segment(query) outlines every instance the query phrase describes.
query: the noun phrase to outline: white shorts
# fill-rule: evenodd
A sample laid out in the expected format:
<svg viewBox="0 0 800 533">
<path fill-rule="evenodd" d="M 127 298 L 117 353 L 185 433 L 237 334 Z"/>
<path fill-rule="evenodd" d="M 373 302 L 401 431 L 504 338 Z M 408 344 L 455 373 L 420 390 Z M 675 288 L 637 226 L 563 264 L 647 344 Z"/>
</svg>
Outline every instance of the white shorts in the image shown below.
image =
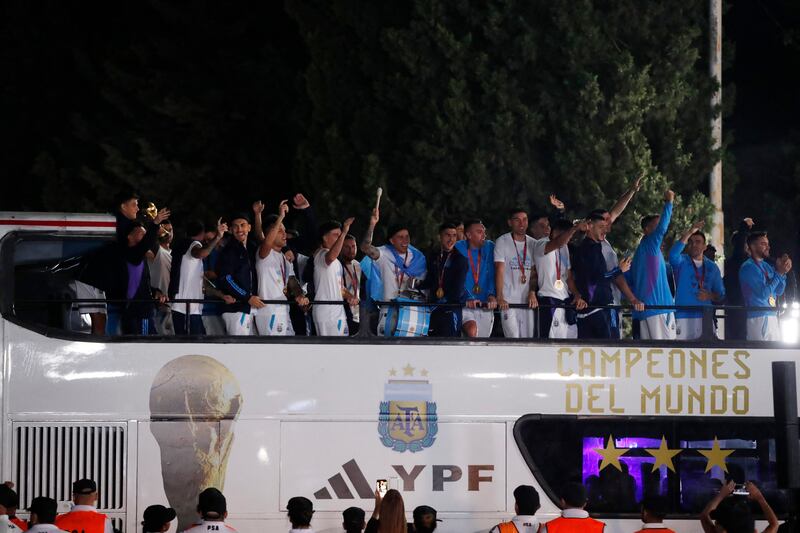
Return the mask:
<svg viewBox="0 0 800 533">
<path fill-rule="evenodd" d="M 288 306 L 280 305 L 269 305 L 258 310 L 254 319 L 258 335 L 267 336 L 293 336 L 295 335 L 289 315 Z"/>
<path fill-rule="evenodd" d="M 70 288 L 74 291 L 76 299 L 105 299 L 105 292 L 95 287 L 82 282 L 78 280 L 74 280 L 70 282 Z M 103 303 L 92 303 L 88 302 L 84 303 L 79 302 L 75 302 L 72 309 L 76 310 L 81 314 L 94 314 L 99 313 L 106 314 L 106 305 Z"/>
<path fill-rule="evenodd" d="M 657 315 L 651 316 L 639 321 L 640 327 L 640 339 L 645 340 L 676 340 L 676 325 L 674 313 L 663 313 Z"/>
<path fill-rule="evenodd" d="M 773 315 L 771 316 L 766 316 L 747 318 L 747 340 L 768 341 L 781 341 L 780 329 L 777 317 Z"/>
<path fill-rule="evenodd" d="M 494 322 L 494 311 L 486 309 L 471 309 L 464 306 L 462 313 L 462 324 L 465 325 L 469 322 L 472 321 L 477 324 L 477 337 L 484 338 L 490 337 Z"/>
<path fill-rule="evenodd" d="M 578 336 L 578 331 L 577 324 L 568 324 L 566 320 L 566 310 L 563 308 L 556 308 L 552 319 L 549 334 L 549 338 L 554 339 L 576 339 Z"/>
<path fill-rule="evenodd" d="M 329 305 L 327 306 L 316 306 L 312 308 L 312 314 L 316 330 L 317 336 L 348 336 L 349 332 L 345 312 L 342 306 L 337 306 Z M 331 309 L 324 309 L 321 307 L 327 307 Z"/>
<path fill-rule="evenodd" d="M 506 338 L 529 338 L 533 337 L 534 331 L 534 312 L 532 309 L 510 308 L 500 312 L 503 333 Z"/>
<path fill-rule="evenodd" d="M 681 340 L 694 340 L 699 339 L 702 335 L 702 317 L 695 317 L 693 318 L 680 318 L 676 319 L 676 339 Z"/>
<path fill-rule="evenodd" d="M 235 312 L 233 313 L 223 313 L 222 317 L 225 324 L 225 328 L 228 335 L 243 336 L 252 335 L 253 314 L 241 312 Z"/>
</svg>

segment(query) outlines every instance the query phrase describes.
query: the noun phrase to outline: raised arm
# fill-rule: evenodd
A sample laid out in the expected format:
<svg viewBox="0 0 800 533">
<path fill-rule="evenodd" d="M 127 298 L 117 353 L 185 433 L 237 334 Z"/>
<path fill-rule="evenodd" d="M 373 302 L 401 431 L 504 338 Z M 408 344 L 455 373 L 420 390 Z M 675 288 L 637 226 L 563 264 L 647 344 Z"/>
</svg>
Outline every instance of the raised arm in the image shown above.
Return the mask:
<svg viewBox="0 0 800 533">
<path fill-rule="evenodd" d="M 573 227 L 568 230 L 563 232 L 557 237 L 546 244 L 544 250 L 545 255 L 559 249 L 570 242 L 576 231 L 580 231 L 584 232 L 588 230 L 588 223 L 585 221 L 581 221 L 573 225 Z"/>
<path fill-rule="evenodd" d="M 670 225 L 674 201 L 675 193 L 671 190 L 666 190 L 664 196 L 665 203 L 656 229 L 654 233 L 657 236 L 659 243 L 662 241 Z"/>
<path fill-rule="evenodd" d="M 262 215 L 263 211 L 265 207 L 262 201 L 258 200 L 253 203 L 252 208 L 254 214 L 253 235 L 257 242 L 263 242 L 265 237 L 263 232 Z"/>
<path fill-rule="evenodd" d="M 344 221 L 341 233 L 339 237 L 331 248 L 325 255 L 325 259 L 326 265 L 329 265 L 336 261 L 341 252 L 344 241 L 355 218 L 351 217 Z"/>
<path fill-rule="evenodd" d="M 288 200 L 284 200 L 280 202 L 278 210 L 278 217 L 274 224 L 271 226 L 269 231 L 264 238 L 259 248 L 259 257 L 263 259 L 267 257 L 272 250 L 276 239 L 277 239 L 280 227 L 288 211 Z"/>
<path fill-rule="evenodd" d="M 629 188 L 615 203 L 610 210 L 611 222 L 612 223 L 620 216 L 627 206 L 628 204 L 635 194 L 640 189 L 642 180 L 644 176 L 644 171 L 633 183 Z"/>
<path fill-rule="evenodd" d="M 720 492 L 711 499 L 703 510 L 700 516 L 701 524 L 705 533 L 716 533 L 717 530 L 710 516 L 711 512 L 715 510 L 722 501 L 733 492 L 735 485 L 734 481 L 731 480 L 721 487 Z"/>
<path fill-rule="evenodd" d="M 227 232 L 228 228 L 227 224 L 223 222 L 221 218 L 219 218 L 217 224 L 217 229 L 215 238 L 207 243 L 205 246 L 192 248 L 191 253 L 192 257 L 200 259 L 205 259 L 218 244 L 223 237 L 225 232 Z"/>
<path fill-rule="evenodd" d="M 379 208 L 374 208 L 371 216 L 369 225 L 360 245 L 360 249 L 373 260 L 378 260 L 380 256 L 380 252 L 372 243 L 374 230 L 379 220 Z"/>
<path fill-rule="evenodd" d="M 753 482 L 749 481 L 745 483 L 745 487 L 748 493 L 748 499 L 756 502 L 759 506 L 768 523 L 768 527 L 764 529 L 763 533 L 776 533 L 778 529 L 779 525 L 778 519 L 776 515 L 757 486 Z"/>
</svg>

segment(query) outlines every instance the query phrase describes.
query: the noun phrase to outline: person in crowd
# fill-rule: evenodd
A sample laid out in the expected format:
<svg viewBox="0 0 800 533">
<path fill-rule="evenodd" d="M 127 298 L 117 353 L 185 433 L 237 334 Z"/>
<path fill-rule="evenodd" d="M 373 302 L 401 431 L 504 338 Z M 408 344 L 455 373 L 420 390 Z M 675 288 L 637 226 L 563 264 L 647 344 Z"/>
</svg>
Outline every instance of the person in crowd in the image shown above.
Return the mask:
<svg viewBox="0 0 800 533">
<path fill-rule="evenodd" d="M 253 313 L 265 306 L 255 292 L 257 288 L 255 263 L 256 243 L 248 238 L 251 230 L 250 220 L 247 214 L 241 212 L 231 217 L 229 228 L 233 239 L 222 249 L 217 262 L 217 287 L 225 294 L 234 298 L 234 303 L 225 305 L 222 316 L 228 335 L 250 335 L 253 323 Z"/>
<path fill-rule="evenodd" d="M 361 243 L 361 250 L 372 260 L 375 267 L 370 275 L 370 291 L 372 298 L 376 298 L 375 292 L 382 286 L 382 301 L 390 301 L 396 299 L 402 291 L 419 288 L 426 275 L 427 268 L 424 254 L 419 250 L 410 244 L 410 234 L 407 226 L 402 224 L 390 227 L 388 232 L 389 244 L 378 247 L 373 246 L 372 241 L 375 228 L 380 219 L 379 209 L 375 208 L 372 213 L 367 231 Z M 378 335 L 383 336 L 386 332 L 386 317 L 388 313 L 388 306 L 381 306 L 378 324 Z"/>
<path fill-rule="evenodd" d="M 406 523 L 404 502 L 400 492 L 394 489 L 389 489 L 382 498 L 380 492 L 375 491 L 375 507 L 373 513 L 366 526 L 365 533 L 413 533 L 413 525 Z"/>
<path fill-rule="evenodd" d="M 309 303 L 294 272 L 292 263 L 288 261 L 282 251 L 286 244 L 286 233 L 283 221 L 289 208 L 287 199 L 279 203 L 278 215 L 270 215 L 266 221 L 266 236 L 259 246 L 256 262 L 256 268 L 258 287 L 258 296 L 264 300 L 291 300 L 301 307 L 307 307 Z M 271 303 L 258 310 L 255 319 L 257 332 L 261 335 L 274 336 L 294 336 L 294 331 L 289 313 L 289 305 Z"/>
<path fill-rule="evenodd" d="M 80 531 L 84 533 L 113 533 L 113 528 L 111 520 L 107 515 L 98 512 L 96 506 L 99 497 L 96 483 L 90 479 L 81 479 L 74 482 L 72 486 L 73 506 L 71 511 L 56 517 L 55 524 L 59 529 L 67 531 Z"/>
<path fill-rule="evenodd" d="M 213 238 L 204 242 L 206 233 L 203 223 L 197 222 L 190 222 L 186 229 L 187 237 L 176 242 L 172 251 L 170 283 L 168 288 L 170 300 L 203 300 L 204 272 L 204 261 L 215 249 L 227 230 L 227 225 L 219 218 L 217 224 Z M 206 332 L 202 319 L 203 303 L 179 303 L 171 302 L 172 320 L 176 334 L 181 335 L 192 334 L 205 336 Z M 232 303 L 234 299 L 226 294 L 228 303 Z"/>
<path fill-rule="evenodd" d="M 682 340 L 698 339 L 702 334 L 702 311 L 696 310 L 680 309 L 681 306 L 711 306 L 722 301 L 726 295 L 720 271 L 716 264 L 705 256 L 707 246 L 705 234 L 701 231 L 704 225 L 703 221 L 698 221 L 685 231 L 673 245 L 669 253 L 669 262 L 672 266 L 676 287 L 676 338 Z M 687 254 L 682 254 L 685 248 Z"/>
<path fill-rule="evenodd" d="M 427 257 L 428 273 L 421 287 L 428 291 L 428 299 L 429 303 L 450 304 L 459 304 L 434 308 L 431 314 L 429 336 L 442 337 L 459 337 L 461 333 L 462 321 L 462 307 L 465 301 L 465 283 L 468 267 L 467 259 L 456 251 L 454 247 L 457 240 L 457 231 L 455 223 L 443 223 L 439 228 L 439 235 L 440 247 L 430 251 Z"/>
<path fill-rule="evenodd" d="M 356 236 L 347 233 L 343 245 L 340 260 L 343 266 L 344 282 L 344 288 L 350 296 L 354 297 L 355 300 L 360 301 L 361 291 L 361 282 L 362 276 L 360 263 L 356 258 L 358 249 Z M 344 305 L 350 335 L 355 335 L 359 332 L 360 324 L 360 305 Z"/>
<path fill-rule="evenodd" d="M 608 235 L 612 230 L 614 222 L 620 217 L 638 190 L 639 192 L 643 178 L 641 174 L 616 201 L 610 210 L 602 209 L 595 210 L 593 213 L 601 215 L 606 223 L 605 230 L 601 242 L 603 255 L 606 261 L 606 267 L 609 272 L 618 267 L 625 273 L 630 267 L 631 257 L 628 253 L 620 260 L 614 248 L 608 241 Z M 610 313 L 612 338 L 621 338 L 621 312 L 617 309 L 611 309 Z M 622 292 L 618 285 L 625 282 L 624 278 L 619 278 L 611 287 L 613 306 L 621 306 L 622 298 Z"/>
<path fill-rule="evenodd" d="M 297 496 L 289 499 L 287 506 L 288 517 L 292 526 L 290 533 L 300 532 L 307 533 L 313 533 L 311 526 L 311 522 L 314 512 L 312 502 L 306 498 L 301 496 Z"/>
<path fill-rule="evenodd" d="M 118 243 L 109 266 L 111 283 L 107 291 L 108 297 L 113 300 L 121 300 L 125 303 L 112 303 L 109 308 L 114 310 L 115 321 L 109 320 L 109 327 L 113 335 L 118 331 L 123 334 L 142 335 L 155 334 L 154 320 L 155 302 L 162 304 L 166 302 L 167 296 L 151 286 L 149 269 L 144 256 L 150 242 L 145 223 L 137 221 L 129 225 L 130 231 L 126 243 Z"/>
<path fill-rule="evenodd" d="M 513 493 L 515 501 L 515 515 L 511 521 L 498 524 L 489 533 L 537 533 L 541 526 L 539 522 L 534 516 L 540 507 L 540 500 L 539 495 L 534 487 L 527 485 L 521 485 L 516 487 Z"/>
<path fill-rule="evenodd" d="M 30 513 L 30 520 L 29 518 L 30 528 L 26 530 L 33 533 L 53 533 L 57 532 L 61 533 L 59 527 L 55 525 L 58 504 L 54 499 L 47 497 L 40 496 L 32 499 L 30 507 L 28 509 Z"/>
<path fill-rule="evenodd" d="M 467 337 L 490 337 L 494 322 L 494 310 L 497 306 L 495 283 L 494 260 L 494 242 L 486 239 L 486 230 L 484 225 L 478 218 L 465 222 L 465 230 L 466 240 L 457 242 L 454 248 L 468 260 L 468 271 L 465 282 L 466 296 L 466 304 L 463 310 L 463 330 Z"/>
<path fill-rule="evenodd" d="M 647 307 L 643 310 L 634 310 L 633 317 L 640 325 L 640 338 L 645 339 L 672 340 L 676 338 L 676 329 L 674 309 L 651 308 L 648 306 L 674 306 L 674 299 L 670 290 L 664 256 L 660 248 L 671 220 L 675 192 L 667 190 L 664 195 L 664 206 L 661 215 L 647 215 L 641 219 L 641 227 L 644 233 L 634 255 L 631 269 L 629 273 L 631 288 Z"/>
<path fill-rule="evenodd" d="M 155 248 L 146 252 L 146 257 L 151 278 L 151 284 L 163 294 L 168 294 L 170 282 L 172 257 L 171 250 L 173 239 L 173 230 L 171 222 L 165 219 L 158 227 Z M 173 335 L 175 332 L 169 305 L 161 304 L 156 308 L 154 324 L 156 332 L 160 335 Z"/>
<path fill-rule="evenodd" d="M 4 505 L 10 522 L 17 526 L 20 530 L 25 531 L 28 529 L 28 522 L 16 516 L 19 505 L 19 497 L 17 493 L 14 489 L 14 483 L 10 481 L 4 482 L 5 488 L 1 490 L 6 494 L 10 494 L 11 498 L 8 505 Z"/>
<path fill-rule="evenodd" d="M 538 303 L 552 306 L 557 305 L 573 304 L 578 312 L 583 311 L 587 305 L 576 285 L 572 272 L 568 244 L 577 231 L 585 232 L 589 225 L 584 221 L 573 223 L 564 219 L 558 219 L 552 226 L 550 237 L 543 238 L 536 242 L 533 252 L 537 277 L 536 282 L 538 289 Z M 562 307 L 548 307 L 539 310 L 539 333 L 541 338 L 577 338 L 577 327 L 575 311 Z"/>
<path fill-rule="evenodd" d="M 202 241 L 204 246 L 213 241 L 218 241 L 207 257 L 203 259 L 204 274 L 203 279 L 203 289 L 202 322 L 207 335 L 221 336 L 226 334 L 225 326 L 222 316 L 225 304 L 235 303 L 235 299 L 217 288 L 218 279 L 216 269 L 219 256 L 222 249 L 232 238 L 228 232 L 217 240 L 217 231 L 207 224 L 205 235 Z"/>
<path fill-rule="evenodd" d="M 235 533 L 236 529 L 224 522 L 227 517 L 227 504 L 225 496 L 217 489 L 212 486 L 203 490 L 198 497 L 198 502 L 197 511 L 201 518 L 200 522 L 185 530 L 185 533 Z"/>
<path fill-rule="evenodd" d="M 436 530 L 438 524 L 436 523 L 443 521 L 437 518 L 437 511 L 432 507 L 426 505 L 422 505 L 415 508 L 412 514 L 413 518 L 413 531 L 416 533 L 431 533 Z"/>
<path fill-rule="evenodd" d="M 606 234 L 607 223 L 604 215 L 594 211 L 588 215 L 586 236 L 576 250 L 574 260 L 574 271 L 577 291 L 586 301 L 589 306 L 606 306 L 612 304 L 613 298 L 611 289 L 612 283 L 616 283 L 626 297 L 637 310 L 644 310 L 644 304 L 636 298 L 624 279 L 622 267 L 627 262 L 608 270 L 602 243 Z M 577 315 L 578 337 L 587 339 L 618 338 L 613 332 L 612 316 L 608 309 L 601 307 L 587 309 Z"/>
<path fill-rule="evenodd" d="M 342 224 L 333 220 L 322 225 L 319 232 L 321 245 L 314 255 L 314 283 L 316 290 L 315 301 L 321 302 L 328 301 L 340 301 L 345 297 L 348 305 L 358 305 L 358 300 L 344 290 L 343 279 L 344 270 L 338 258 L 344 243 L 345 238 L 355 218 L 350 217 Z M 348 329 L 346 315 L 343 306 L 337 305 L 316 303 L 311 310 L 317 335 L 324 336 L 348 336 Z"/>
<path fill-rule="evenodd" d="M 716 262 L 717 258 L 717 251 L 716 247 L 711 244 L 707 244 L 706 246 L 706 250 L 704 252 L 704 256 L 713 262 Z"/>
<path fill-rule="evenodd" d="M 749 251 L 747 245 L 747 236 L 756 224 L 752 218 L 748 217 L 741 220 L 737 229 L 731 236 L 731 253 L 727 254 L 724 264 L 725 275 L 723 280 L 726 293 L 726 304 L 730 306 L 745 306 L 739 278 L 739 272 L 742 265 L 749 257 Z M 747 331 L 747 312 L 741 309 L 725 309 L 725 338 L 729 340 L 745 340 Z"/>
<path fill-rule="evenodd" d="M 775 308 L 777 304 L 777 298 L 783 294 L 786 286 L 786 274 L 792 269 L 792 262 L 788 255 L 784 254 L 776 260 L 774 268 L 767 260 L 770 255 L 770 243 L 766 232 L 751 232 L 747 238 L 747 245 L 751 256 L 743 263 L 739 271 L 739 276 L 744 303 L 748 307 L 768 307 Z M 777 310 L 747 310 L 747 340 L 776 341 L 780 340 L 780 329 L 777 316 Z"/>
<path fill-rule="evenodd" d="M 76 279 L 70 282 L 70 288 L 77 300 L 106 300 L 105 290 L 99 286 L 107 287 L 106 281 L 108 277 L 106 272 L 108 264 L 107 260 L 109 249 L 115 248 L 111 244 L 91 252 L 82 258 Z M 73 304 L 73 309 L 81 314 L 88 314 L 91 322 L 91 330 L 93 335 L 104 335 L 106 331 L 107 313 L 106 303 L 98 302 L 77 302 Z"/>
<path fill-rule="evenodd" d="M 342 512 L 343 520 L 342 527 L 346 533 L 361 533 L 366 526 L 365 516 L 365 512 L 363 509 L 356 507 L 349 507 Z"/>
<path fill-rule="evenodd" d="M 507 224 L 511 230 L 497 239 L 494 250 L 495 286 L 497 294 L 497 305 L 501 312 L 501 322 L 504 336 L 508 338 L 532 338 L 534 334 L 534 313 L 531 309 L 537 307 L 536 288 L 534 277 L 534 246 L 537 241 L 526 233 L 528 226 L 528 215 L 523 207 L 514 207 L 508 211 Z M 525 305 L 529 308 L 510 308 L 509 304 Z"/>
<path fill-rule="evenodd" d="M 602 533 L 605 527 L 604 523 L 590 517 L 585 508 L 587 501 L 587 494 L 586 489 L 582 483 L 572 482 L 566 484 L 561 492 L 560 505 L 562 509 L 561 516 L 548 522 L 540 529 L 540 533 Z"/>
<path fill-rule="evenodd" d="M 175 519 L 177 515 L 175 510 L 159 504 L 147 506 L 143 514 L 142 529 L 143 533 L 166 533 L 170 528 L 171 522 Z"/>
<path fill-rule="evenodd" d="M 9 509 L 18 504 L 18 497 L 11 487 L 6 484 L 0 484 L 0 533 L 15 533 L 22 530 L 9 519 Z"/>
<path fill-rule="evenodd" d="M 661 496 L 650 496 L 644 498 L 641 504 L 641 519 L 643 523 L 643 527 L 635 533 L 676 533 L 671 529 L 666 527 L 663 522 L 667 515 L 668 505 L 667 499 Z"/>
<path fill-rule="evenodd" d="M 535 213 L 531 215 L 529 233 L 532 238 L 537 241 L 548 236 L 550 233 L 550 221 L 548 215 L 541 213 Z"/>
<path fill-rule="evenodd" d="M 751 482 L 744 483 L 748 494 L 747 499 L 731 496 L 735 488 L 735 482 L 731 480 L 721 487 L 719 492 L 710 500 L 700 515 L 700 521 L 705 533 L 756 533 L 755 523 L 747 500 L 757 503 L 768 525 L 762 533 L 776 533 L 779 526 L 777 517 L 763 495 L 755 484 Z"/>
</svg>

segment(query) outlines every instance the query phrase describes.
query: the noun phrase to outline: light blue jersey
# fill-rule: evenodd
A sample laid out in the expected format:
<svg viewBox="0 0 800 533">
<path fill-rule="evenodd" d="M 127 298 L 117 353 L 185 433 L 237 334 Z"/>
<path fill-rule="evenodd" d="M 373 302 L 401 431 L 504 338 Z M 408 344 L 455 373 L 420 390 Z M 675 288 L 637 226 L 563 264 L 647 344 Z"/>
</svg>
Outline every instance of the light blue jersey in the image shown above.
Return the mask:
<svg viewBox="0 0 800 533">
<path fill-rule="evenodd" d="M 455 247 L 467 260 L 469 266 L 465 280 L 466 300 L 479 300 L 486 303 L 488 296 L 496 296 L 494 258 L 494 242 L 490 240 L 486 240 L 480 249 L 470 249 L 467 240 L 456 241 Z M 479 288 L 479 292 L 475 292 L 475 284 L 474 273 L 478 274 L 477 284 Z"/>
<path fill-rule="evenodd" d="M 739 272 L 739 276 L 744 303 L 747 307 L 774 307 L 776 298 L 784 293 L 786 283 L 786 275 L 778 274 L 772 266 L 765 261 L 755 261 L 750 257 L 742 265 Z M 767 316 L 777 316 L 777 311 L 757 310 L 747 312 L 748 318 Z"/>
<path fill-rule="evenodd" d="M 725 295 L 725 291 L 720 270 L 714 262 L 703 256 L 703 265 L 698 268 L 690 256 L 682 254 L 686 244 L 678 240 L 672 247 L 669 254 L 669 262 L 672 267 L 676 286 L 676 295 L 675 302 L 677 306 L 713 306 L 712 300 L 702 301 L 697 298 L 698 292 L 701 287 L 718 295 L 722 299 Z M 682 310 L 678 309 L 676 313 L 676 318 L 698 318 L 702 316 L 702 311 Z"/>
<path fill-rule="evenodd" d="M 654 232 L 643 237 L 635 253 L 629 274 L 629 278 L 632 282 L 632 289 L 637 298 L 643 302 L 646 307 L 652 305 L 674 305 L 674 300 L 670 290 L 664 258 L 661 249 L 661 245 L 670 223 L 673 206 L 672 202 L 666 202 L 657 227 Z M 633 319 L 643 320 L 647 317 L 674 312 L 670 309 L 646 309 L 641 312 L 633 311 Z"/>
</svg>

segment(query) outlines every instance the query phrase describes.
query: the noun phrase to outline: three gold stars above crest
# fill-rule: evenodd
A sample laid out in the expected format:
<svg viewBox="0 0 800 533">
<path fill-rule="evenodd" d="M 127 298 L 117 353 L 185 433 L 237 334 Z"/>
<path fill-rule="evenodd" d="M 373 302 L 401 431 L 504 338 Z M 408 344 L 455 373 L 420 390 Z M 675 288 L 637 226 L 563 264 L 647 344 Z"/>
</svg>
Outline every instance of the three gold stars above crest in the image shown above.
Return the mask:
<svg viewBox="0 0 800 533">
<path fill-rule="evenodd" d="M 658 449 L 645 449 L 646 452 L 655 458 L 652 471 L 654 472 L 662 465 L 675 472 L 673 458 L 684 450 L 680 449 L 670 449 L 663 435 Z M 600 471 L 610 465 L 622 471 L 620 458 L 632 448 L 616 448 L 613 435 L 610 435 L 605 448 L 597 448 L 593 450 L 602 456 Z M 697 452 L 706 457 L 707 461 L 705 473 L 717 466 L 727 473 L 726 458 L 736 450 L 721 450 L 716 435 L 711 449 L 698 449 Z"/>
<path fill-rule="evenodd" d="M 405 367 L 401 367 L 402 373 L 403 371 L 403 376 L 413 376 L 416 368 L 411 366 L 409 362 Z M 389 377 L 396 377 L 398 374 L 398 370 L 394 368 L 389 370 Z M 423 377 L 427 377 L 429 373 L 427 369 L 423 369 L 418 373 Z"/>
</svg>

